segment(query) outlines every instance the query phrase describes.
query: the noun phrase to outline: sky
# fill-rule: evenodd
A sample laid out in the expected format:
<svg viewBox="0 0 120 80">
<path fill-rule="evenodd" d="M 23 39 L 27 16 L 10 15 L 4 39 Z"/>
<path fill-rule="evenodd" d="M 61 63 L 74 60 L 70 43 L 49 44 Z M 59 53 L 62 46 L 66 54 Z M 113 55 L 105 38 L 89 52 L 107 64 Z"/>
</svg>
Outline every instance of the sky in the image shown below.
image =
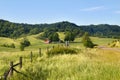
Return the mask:
<svg viewBox="0 0 120 80">
<path fill-rule="evenodd" d="M 105 24 L 120 25 L 120 0 L 0 0 L 0 19 L 2 19 L 7 20 L 11 22 L 22 23 L 35 24 L 48 23 L 52 23 L 64 21 L 68 21 L 74 23 L 78 25 L 82 25 L 99 24 Z"/>
</svg>

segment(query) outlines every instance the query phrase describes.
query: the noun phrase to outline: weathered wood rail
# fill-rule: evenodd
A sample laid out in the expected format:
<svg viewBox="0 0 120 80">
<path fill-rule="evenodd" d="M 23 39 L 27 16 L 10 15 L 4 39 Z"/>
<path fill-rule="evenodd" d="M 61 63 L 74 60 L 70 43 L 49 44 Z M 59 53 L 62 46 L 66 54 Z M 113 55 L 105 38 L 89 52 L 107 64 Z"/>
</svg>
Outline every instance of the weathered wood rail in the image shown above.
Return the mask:
<svg viewBox="0 0 120 80">
<path fill-rule="evenodd" d="M 21 56 L 19 59 L 19 63 L 14 64 L 12 60 L 10 63 L 10 68 L 6 71 L 5 72 L 3 76 L 1 78 L 0 76 L 0 80 L 3 78 L 5 80 L 7 80 L 8 77 L 13 75 L 13 73 L 14 71 L 18 73 L 22 74 L 21 72 L 17 71 L 14 67 L 18 66 L 18 64 L 21 70 L 22 66 L 23 61 Z M 30 61 L 32 64 L 33 60 L 33 52 L 31 50 L 30 55 Z M 39 56 L 41 57 L 42 56 L 41 49 L 40 47 L 39 49 Z M 23 74 L 23 75 L 24 75 L 25 74 Z"/>
<path fill-rule="evenodd" d="M 22 66 L 22 57 L 19 58 L 19 63 L 15 64 L 13 64 L 13 60 L 11 63 L 10 61 L 10 66 L 9 70 L 5 72 L 3 78 L 4 76 L 4 80 L 7 80 L 8 76 L 12 76 L 14 71 L 18 73 L 21 73 L 14 68 L 14 67 L 19 65 L 21 70 Z"/>
<path fill-rule="evenodd" d="M 8 77 L 12 76 L 14 72 L 16 72 L 22 74 L 26 76 L 26 75 L 16 70 L 15 67 L 18 66 L 19 66 L 21 70 L 23 62 L 22 58 L 23 59 L 24 58 L 20 57 L 19 59 L 19 63 L 14 64 L 12 60 L 10 63 L 10 66 L 8 70 L 6 71 L 5 72 L 3 76 L 1 78 L 0 76 L 0 80 L 7 80 Z M 34 56 L 32 50 L 30 53 L 30 62 L 32 63 L 33 62 L 33 58 Z M 39 52 L 38 56 L 41 57 L 42 55 L 41 48 L 39 48 L 38 54 Z M 48 46 L 46 49 L 47 53 L 48 52 L 50 48 Z M 54 49 L 54 46 L 52 46 L 51 49 Z"/>
</svg>

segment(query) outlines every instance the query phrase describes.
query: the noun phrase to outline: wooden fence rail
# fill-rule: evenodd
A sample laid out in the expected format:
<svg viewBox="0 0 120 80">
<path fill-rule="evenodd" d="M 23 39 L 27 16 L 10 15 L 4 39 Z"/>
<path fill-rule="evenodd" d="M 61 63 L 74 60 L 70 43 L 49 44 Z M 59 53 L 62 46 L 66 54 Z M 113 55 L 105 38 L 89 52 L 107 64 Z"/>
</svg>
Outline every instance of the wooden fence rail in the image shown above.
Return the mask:
<svg viewBox="0 0 120 80">
<path fill-rule="evenodd" d="M 8 76 L 12 76 L 14 71 L 21 74 L 26 75 L 18 71 L 13 67 L 15 67 L 19 65 L 21 70 L 22 66 L 22 57 L 19 58 L 19 63 L 14 64 L 12 60 L 10 63 L 10 68 L 5 72 L 3 76 L 4 80 L 7 80 Z M 30 55 L 30 61 L 32 64 L 33 60 L 33 52 L 31 50 Z M 41 48 L 39 48 L 39 52 L 37 53 L 39 53 L 39 57 L 43 56 L 42 55 L 41 50 Z M 48 52 L 50 48 L 48 47 L 46 48 L 47 52 Z M 54 46 L 52 46 L 52 49 L 54 49 Z M 1 77 L 0 79 L 1 80 Z"/>
<path fill-rule="evenodd" d="M 13 64 L 13 60 L 11 63 L 10 61 L 10 66 L 9 70 L 4 73 L 4 80 L 8 80 L 7 79 L 8 76 L 12 76 L 14 71 L 18 73 L 20 72 L 18 71 L 13 67 L 20 65 L 20 70 L 22 67 L 22 57 L 19 58 L 19 63 L 15 64 Z"/>
</svg>

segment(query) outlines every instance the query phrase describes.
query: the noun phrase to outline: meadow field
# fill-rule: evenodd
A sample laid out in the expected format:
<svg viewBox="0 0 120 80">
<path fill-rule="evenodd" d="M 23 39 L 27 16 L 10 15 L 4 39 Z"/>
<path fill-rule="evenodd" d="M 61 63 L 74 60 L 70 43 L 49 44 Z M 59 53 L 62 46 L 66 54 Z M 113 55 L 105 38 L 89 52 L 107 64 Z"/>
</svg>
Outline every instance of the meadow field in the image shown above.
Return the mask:
<svg viewBox="0 0 120 80">
<path fill-rule="evenodd" d="M 18 69 L 20 68 L 18 67 L 15 68 L 24 74 L 21 74 L 14 72 L 14 75 L 10 77 L 9 76 L 9 80 L 120 80 L 120 52 L 119 50 L 109 49 L 105 49 L 97 47 L 92 49 L 86 48 L 85 48 L 81 42 L 81 38 L 76 38 L 74 42 L 71 42 L 69 48 L 72 48 L 76 50 L 77 52 L 77 54 L 69 54 L 57 55 L 50 57 L 48 57 L 46 53 L 48 51 L 46 50 L 49 46 L 49 49 L 52 49 L 52 46 L 56 46 L 55 47 L 63 45 L 64 47 L 64 43 L 57 43 L 45 44 L 43 40 L 37 39 L 36 38 L 37 35 L 33 35 L 31 36 L 27 36 L 27 37 L 31 43 L 31 46 L 25 48 L 25 51 L 20 51 L 19 46 L 20 45 L 19 43 L 22 38 L 14 39 L 0 37 L 0 45 L 4 44 L 5 43 L 9 44 L 14 43 L 16 47 L 15 49 L 12 48 L 0 47 L 0 72 L 1 80 L 5 71 L 8 70 L 10 61 L 12 61 L 15 63 L 17 63 L 19 61 L 19 57 L 22 56 L 23 58 L 23 65 L 22 69 Z M 91 37 L 92 41 L 100 46 L 106 46 L 115 39 L 105 38 Z M 30 54 L 31 50 L 33 53 L 33 61 L 31 64 L 30 59 Z M 40 58 L 39 53 L 39 48 L 41 48 L 42 54 L 42 55 Z M 63 38 L 64 33 L 59 33 L 61 38 Z"/>
</svg>

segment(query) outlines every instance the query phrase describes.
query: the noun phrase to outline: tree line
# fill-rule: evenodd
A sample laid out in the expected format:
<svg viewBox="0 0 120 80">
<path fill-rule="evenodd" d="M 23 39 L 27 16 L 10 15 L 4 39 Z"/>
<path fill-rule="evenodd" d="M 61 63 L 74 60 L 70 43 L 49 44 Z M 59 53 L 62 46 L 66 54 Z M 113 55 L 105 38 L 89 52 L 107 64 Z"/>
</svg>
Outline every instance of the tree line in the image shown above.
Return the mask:
<svg viewBox="0 0 120 80">
<path fill-rule="evenodd" d="M 101 24 L 97 25 L 93 25 L 79 26 L 73 23 L 71 23 L 67 21 L 59 22 L 51 24 L 31 24 L 15 23 L 4 20 L 0 20 L 0 37 L 18 38 L 19 37 L 28 35 L 37 34 L 41 32 L 42 32 L 46 33 L 42 35 L 44 35 L 44 37 L 48 37 L 48 35 L 50 39 L 51 38 L 49 34 L 57 32 L 72 32 L 72 36 L 73 35 L 77 37 L 81 36 L 85 33 L 83 32 L 88 32 L 90 35 L 91 36 L 103 37 L 116 38 L 120 38 L 119 34 L 120 35 L 119 31 L 120 33 L 120 26 L 116 25 Z M 55 36 L 57 36 L 56 34 Z"/>
</svg>

